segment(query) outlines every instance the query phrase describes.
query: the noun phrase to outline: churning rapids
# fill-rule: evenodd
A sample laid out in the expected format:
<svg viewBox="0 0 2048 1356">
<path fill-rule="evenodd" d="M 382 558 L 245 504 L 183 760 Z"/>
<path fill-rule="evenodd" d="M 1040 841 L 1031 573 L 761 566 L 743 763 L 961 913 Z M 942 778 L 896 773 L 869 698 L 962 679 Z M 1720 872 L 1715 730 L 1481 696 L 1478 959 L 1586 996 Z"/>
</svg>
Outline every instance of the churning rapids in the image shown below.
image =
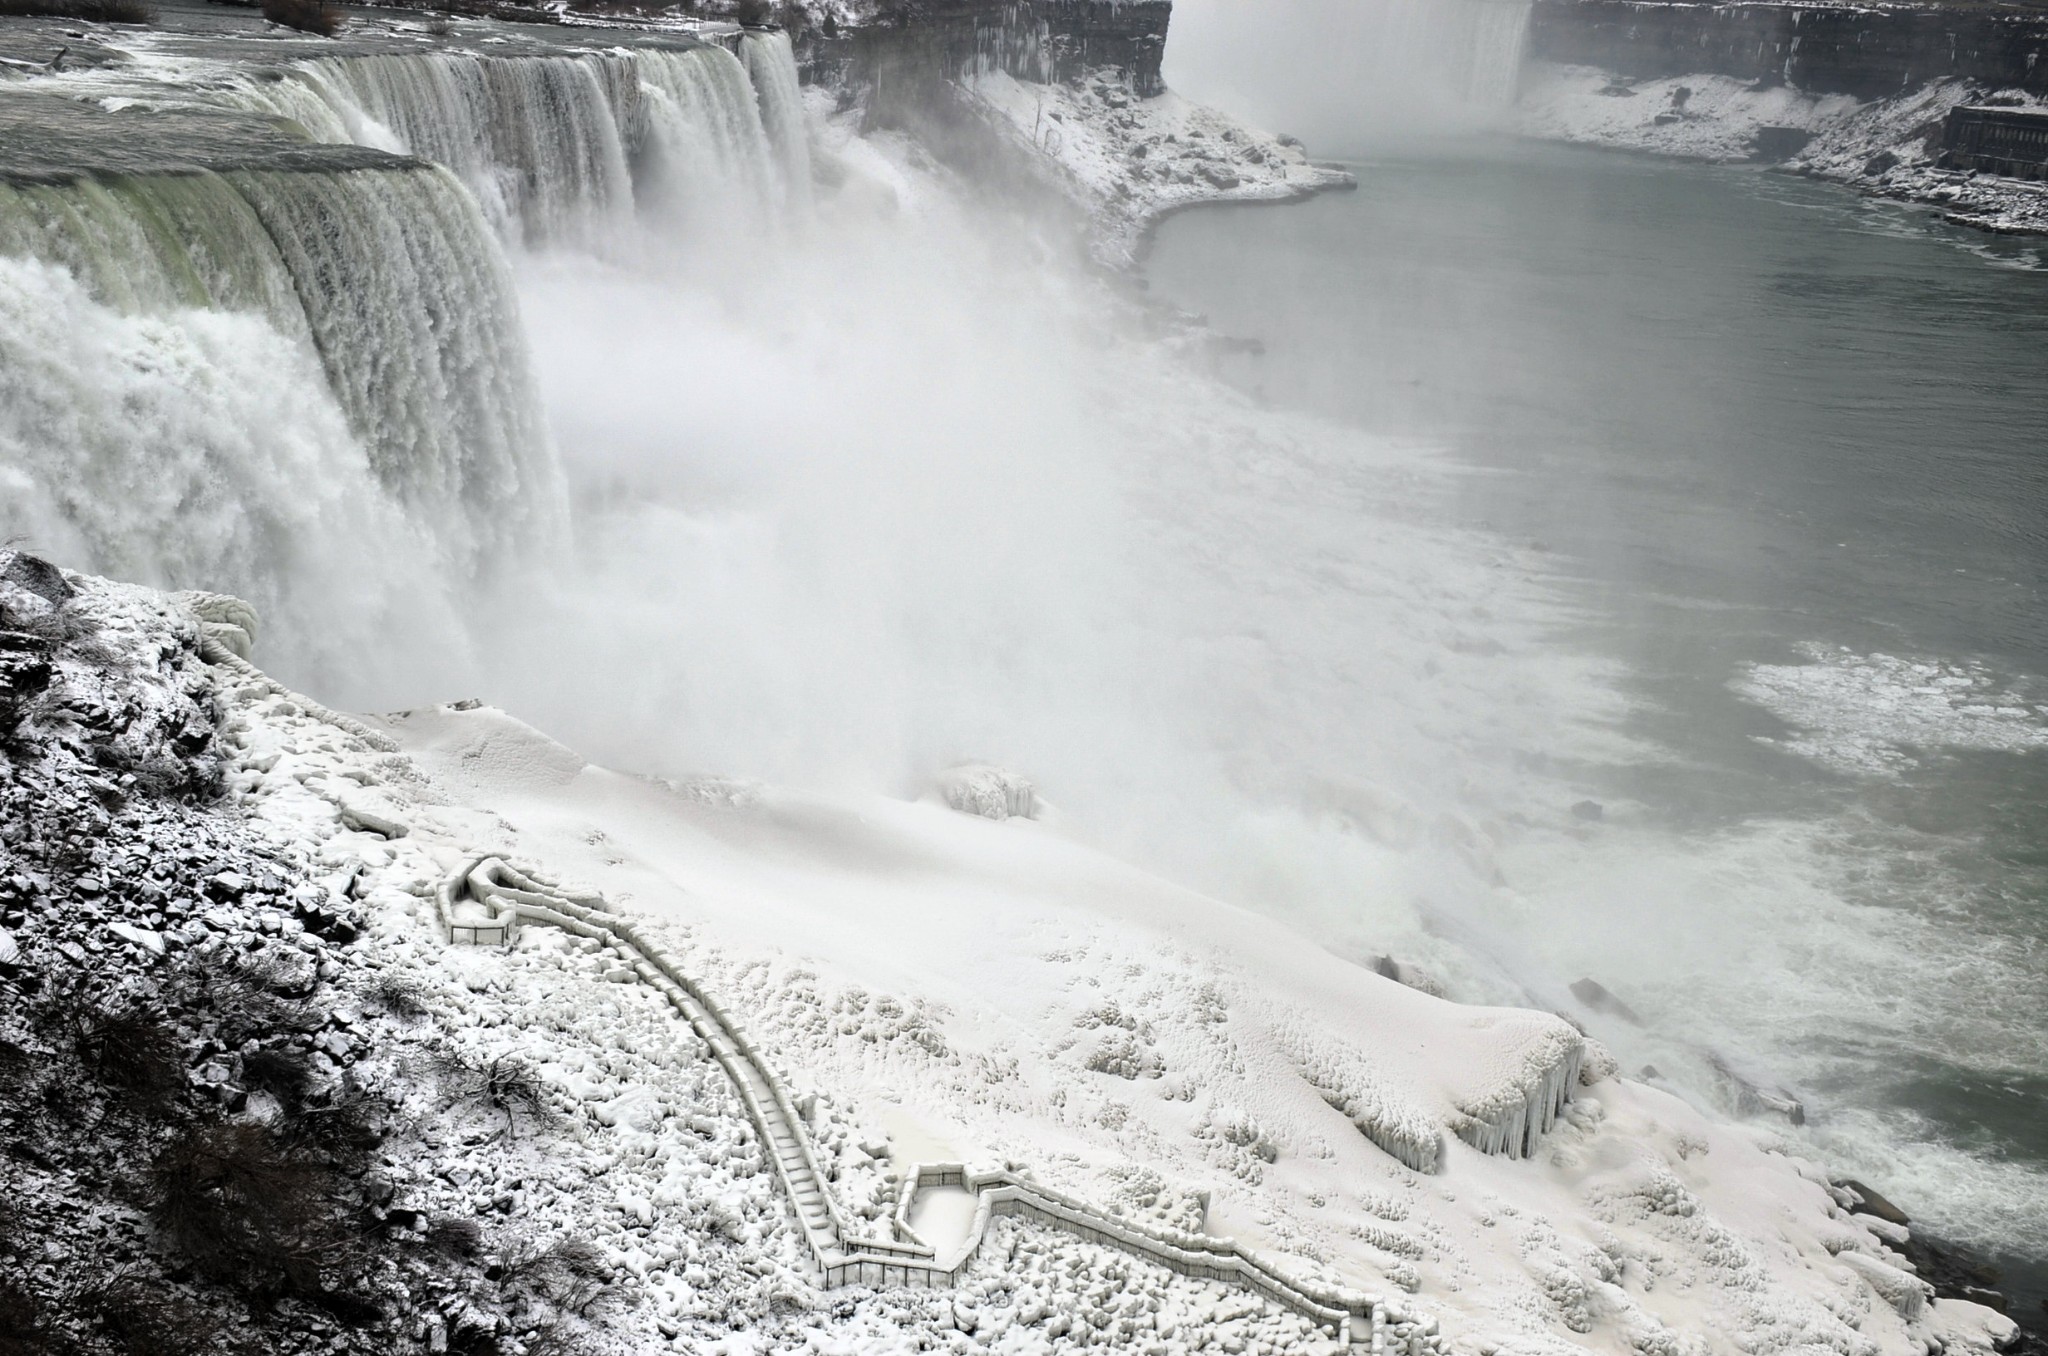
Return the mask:
<svg viewBox="0 0 2048 1356">
<path fill-rule="evenodd" d="M 1783 862 L 1762 854 L 1725 867 L 1680 828 L 1596 832 L 1570 809 L 1603 770 L 1646 758 L 1626 663 L 1573 634 L 1587 619 L 1538 553 L 1465 524 L 1466 478 L 1413 428 L 1369 433 L 1246 398 L 1190 361 L 1206 338 L 1076 266 L 1065 225 L 984 205 L 898 137 L 867 136 L 801 87 L 788 40 L 756 31 L 509 38 L 473 23 L 439 37 L 395 21 L 340 55 L 281 38 L 256 58 L 227 39 L 136 38 L 131 61 L 0 95 L 0 534 L 79 570 L 248 597 L 265 619 L 265 666 L 332 705 L 381 710 L 481 694 L 614 766 L 917 794 L 940 769 L 982 760 L 1027 772 L 1069 831 L 1219 896 L 1290 918 L 1345 956 L 1424 958 L 1457 998 L 1572 1010 L 1628 1050 L 1642 1042 L 1571 995 L 1572 971 L 1503 957 L 1501 937 L 1612 928 L 1602 981 L 1628 993 L 1627 909 L 1609 904 L 1651 873 L 1700 889 Z M 1990 1164 L 1958 1202 L 1933 1185 L 1955 1147 L 1931 1139 L 1883 1167 L 1935 1198 L 1916 1202 L 1982 1244 L 2048 1251 L 2038 1226 L 1983 1201 L 2040 1185 L 2039 1164 Z M 1524 12 L 1496 6 L 1456 80 L 1480 92 L 1511 78 Z M 1765 1050 L 1730 1047 L 1671 1064 L 1685 1095 L 1713 1100 L 1718 1067 L 1774 1085 Z M 1585 905 L 1521 888 L 1536 875 L 1605 883 Z M 1851 1038 L 1827 1010 L 1799 1009 L 1825 1039 Z M 1826 1157 L 1831 1129 L 1823 1096 L 1806 1131 Z"/>
</svg>

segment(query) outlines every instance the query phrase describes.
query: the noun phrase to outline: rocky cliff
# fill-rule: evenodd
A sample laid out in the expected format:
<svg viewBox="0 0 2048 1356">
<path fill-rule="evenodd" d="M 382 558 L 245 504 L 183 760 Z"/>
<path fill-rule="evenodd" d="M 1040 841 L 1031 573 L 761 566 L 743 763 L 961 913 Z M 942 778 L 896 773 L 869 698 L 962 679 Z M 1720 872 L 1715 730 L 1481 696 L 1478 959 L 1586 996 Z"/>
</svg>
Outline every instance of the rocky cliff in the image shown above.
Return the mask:
<svg viewBox="0 0 2048 1356">
<path fill-rule="evenodd" d="M 2048 14 L 1985 10 L 1828 7 L 1767 3 L 1657 3 L 1646 0 L 1535 0 L 1528 53 L 1534 58 L 1601 69 L 1639 80 L 1708 73 L 1789 86 L 1819 94 L 1847 94 L 1862 99 L 1888 98 L 1934 81 L 1960 79 L 1993 88 L 2048 93 Z"/>
<path fill-rule="evenodd" d="M 907 0 L 864 16 L 866 22 L 807 29 L 800 51 L 808 72 L 818 78 L 873 87 L 895 83 L 919 84 L 998 72 L 1041 85 L 1072 82 L 1091 72 L 1117 70 L 1141 98 L 1164 92 L 1161 70 L 1172 0 Z"/>
</svg>

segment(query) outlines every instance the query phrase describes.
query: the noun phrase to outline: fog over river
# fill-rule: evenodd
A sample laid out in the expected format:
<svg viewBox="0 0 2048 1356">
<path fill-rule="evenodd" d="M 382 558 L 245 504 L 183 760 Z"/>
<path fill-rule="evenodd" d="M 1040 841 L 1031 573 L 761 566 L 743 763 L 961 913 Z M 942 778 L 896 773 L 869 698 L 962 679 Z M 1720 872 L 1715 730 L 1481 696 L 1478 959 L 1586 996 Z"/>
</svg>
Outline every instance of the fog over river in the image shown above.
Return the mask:
<svg viewBox="0 0 2048 1356">
<path fill-rule="evenodd" d="M 1462 466 L 1457 515 L 1536 555 L 1535 574 L 1571 611 L 1541 643 L 1614 661 L 1632 752 L 1586 748 L 1524 769 L 1557 787 L 1557 817 L 1583 794 L 1577 826 L 1502 829 L 1504 896 L 1429 926 L 1525 975 L 1598 978 L 1643 1019 L 1596 1024 L 1630 1069 L 1648 1063 L 1696 1090 L 1722 1082 L 1714 1061 L 1804 1100 L 1807 1133 L 1837 1167 L 1876 1180 L 1932 1228 L 2006 1253 L 2015 1288 L 2039 1294 L 2048 1245 L 2048 863 L 2040 838 L 2048 810 L 2048 459 L 2048 274 L 2039 245 L 1993 241 L 1910 211 L 1782 176 L 1487 137 L 1421 141 L 1367 104 L 1255 83 L 1208 65 L 1199 33 L 1173 79 L 1317 128 L 1327 154 L 1346 125 L 1362 189 L 1285 212 L 1209 211 L 1168 221 L 1147 269 L 1155 296 L 1207 316 L 1222 336 L 1211 363 L 1272 409 L 1312 410 L 1394 441 L 1435 447 Z M 1191 5 L 1188 27 L 1228 25 Z"/>
</svg>

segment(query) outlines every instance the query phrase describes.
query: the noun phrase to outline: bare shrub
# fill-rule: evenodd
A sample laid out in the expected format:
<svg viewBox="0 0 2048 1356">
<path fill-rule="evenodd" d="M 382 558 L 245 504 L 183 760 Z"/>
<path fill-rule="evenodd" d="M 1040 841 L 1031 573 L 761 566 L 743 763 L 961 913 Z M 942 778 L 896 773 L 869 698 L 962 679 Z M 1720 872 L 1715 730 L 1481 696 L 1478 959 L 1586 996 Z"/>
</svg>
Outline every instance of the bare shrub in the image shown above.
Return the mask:
<svg viewBox="0 0 2048 1356">
<path fill-rule="evenodd" d="M 324 37 L 333 37 L 342 26 L 343 18 L 339 9 L 320 0 L 262 0 L 261 11 L 265 19 L 282 26 Z"/>
<path fill-rule="evenodd" d="M 80 1297 L 80 1308 L 92 1315 L 98 1328 L 114 1350 L 128 1356 L 192 1356 L 222 1351 L 222 1326 L 219 1319 L 162 1285 L 123 1271 L 94 1286 Z"/>
<path fill-rule="evenodd" d="M 427 1001 L 427 988 L 421 981 L 412 976 L 386 971 L 369 987 L 367 997 L 391 1014 L 408 1020 L 428 1016 L 432 1010 Z"/>
<path fill-rule="evenodd" d="M 473 1257 L 481 1251 L 483 1238 L 481 1227 L 473 1220 L 455 1216 L 439 1216 L 432 1220 L 427 1230 L 426 1241 L 433 1250 L 450 1257 L 463 1258 Z"/>
<path fill-rule="evenodd" d="M 0 1271 L 0 1356 L 41 1356 L 48 1350 L 43 1309 L 35 1294 L 21 1283 L 20 1279 L 9 1270 Z"/>
<path fill-rule="evenodd" d="M 559 1240 L 545 1247 L 512 1252 L 502 1262 L 501 1285 L 540 1296 L 561 1309 L 581 1316 L 589 1313 L 611 1288 L 611 1272 L 596 1246 L 581 1240 Z"/>
<path fill-rule="evenodd" d="M 173 1098 L 183 1086 L 183 1045 L 178 1033 L 161 1014 L 142 1007 L 88 1009 L 78 1016 L 75 1048 L 83 1063 L 109 1090 L 124 1095 L 131 1109 L 141 1110 L 161 1107 Z"/>
<path fill-rule="evenodd" d="M 506 1128 L 499 1133 L 517 1137 L 519 1114 L 523 1112 L 530 1121 L 542 1121 L 552 1114 L 545 1083 L 531 1065 L 516 1055 L 499 1055 L 480 1065 L 453 1053 L 436 1058 L 434 1074 L 455 1105 L 467 1104 L 489 1109 L 505 1116 Z"/>
<path fill-rule="evenodd" d="M 205 1277 L 258 1296 L 323 1293 L 322 1269 L 345 1270 L 352 1261 L 356 1239 L 343 1214 L 350 1183 L 324 1159 L 280 1142 L 264 1127 L 239 1122 L 190 1128 L 174 1139 L 155 1160 L 151 1174 L 153 1217 L 167 1251 Z"/>
<path fill-rule="evenodd" d="M 260 1048 L 242 1055 L 242 1084 L 249 1089 L 267 1093 L 276 1098 L 280 1105 L 289 1109 L 301 1102 L 314 1082 L 314 1072 L 309 1053 L 302 1050 L 286 1048 Z"/>
</svg>

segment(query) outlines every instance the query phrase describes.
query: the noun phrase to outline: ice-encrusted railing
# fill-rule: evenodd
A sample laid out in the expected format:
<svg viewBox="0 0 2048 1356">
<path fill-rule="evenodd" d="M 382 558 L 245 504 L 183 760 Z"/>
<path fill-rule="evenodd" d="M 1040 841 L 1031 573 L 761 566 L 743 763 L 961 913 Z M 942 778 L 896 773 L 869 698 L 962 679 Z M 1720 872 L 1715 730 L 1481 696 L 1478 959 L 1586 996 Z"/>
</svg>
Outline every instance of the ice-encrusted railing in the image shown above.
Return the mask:
<svg viewBox="0 0 2048 1356">
<path fill-rule="evenodd" d="M 473 856 L 439 882 L 434 901 L 445 938 L 454 944 L 505 945 L 515 940 L 522 923 L 543 923 L 602 943 L 617 952 L 637 977 L 655 987 L 689 1021 L 737 1090 L 747 1115 L 794 1206 L 812 1255 L 827 1287 L 859 1284 L 951 1288 L 980 1252 L 994 1217 L 1023 1217 L 1138 1256 L 1183 1276 L 1238 1284 L 1308 1319 L 1345 1345 L 1367 1347 L 1376 1356 L 1422 1356 L 1441 1347 L 1435 1324 L 1392 1314 L 1384 1301 L 1359 1292 L 1304 1283 L 1233 1240 L 1128 1221 L 1006 1171 L 974 1172 L 959 1164 L 919 1164 L 903 1177 L 892 1239 L 858 1234 L 834 1197 L 812 1147 L 806 1122 L 764 1057 L 727 1013 L 687 975 L 675 958 L 594 894 L 574 892 L 491 856 Z M 964 1243 L 943 1260 L 907 1223 L 918 1192 L 933 1186 L 958 1186 L 976 1197 L 975 1215 Z"/>
</svg>

